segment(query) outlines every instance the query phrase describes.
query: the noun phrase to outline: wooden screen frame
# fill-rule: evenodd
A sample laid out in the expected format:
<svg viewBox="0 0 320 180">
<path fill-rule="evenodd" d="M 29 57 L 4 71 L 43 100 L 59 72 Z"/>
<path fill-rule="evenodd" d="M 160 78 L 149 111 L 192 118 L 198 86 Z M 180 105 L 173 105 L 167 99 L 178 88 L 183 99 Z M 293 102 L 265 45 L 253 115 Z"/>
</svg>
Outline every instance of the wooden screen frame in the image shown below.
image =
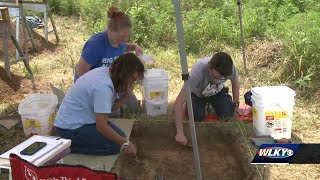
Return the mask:
<svg viewBox="0 0 320 180">
<path fill-rule="evenodd" d="M 19 0 L 0 0 L 0 7 L 15 7 L 19 6 Z"/>
</svg>

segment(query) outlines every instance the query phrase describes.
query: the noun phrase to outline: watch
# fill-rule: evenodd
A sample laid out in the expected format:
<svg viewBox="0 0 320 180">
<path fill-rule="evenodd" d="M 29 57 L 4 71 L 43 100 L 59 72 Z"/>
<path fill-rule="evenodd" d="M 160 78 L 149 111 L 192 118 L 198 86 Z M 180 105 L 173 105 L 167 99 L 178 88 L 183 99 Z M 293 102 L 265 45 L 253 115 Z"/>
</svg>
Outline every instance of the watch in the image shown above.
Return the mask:
<svg viewBox="0 0 320 180">
<path fill-rule="evenodd" d="M 234 102 L 235 106 L 238 107 L 239 107 L 239 102 Z"/>
<path fill-rule="evenodd" d="M 128 141 L 122 145 L 122 149 L 126 150 L 127 148 L 128 150 L 129 144 L 131 142 Z"/>
</svg>

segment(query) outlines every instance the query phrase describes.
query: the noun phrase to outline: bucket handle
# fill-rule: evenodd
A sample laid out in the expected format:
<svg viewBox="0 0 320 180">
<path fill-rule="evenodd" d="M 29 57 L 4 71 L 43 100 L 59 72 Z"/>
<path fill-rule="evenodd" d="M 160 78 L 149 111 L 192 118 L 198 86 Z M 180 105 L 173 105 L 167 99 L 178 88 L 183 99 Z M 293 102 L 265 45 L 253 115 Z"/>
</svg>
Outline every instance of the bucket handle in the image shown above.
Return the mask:
<svg viewBox="0 0 320 180">
<path fill-rule="evenodd" d="M 164 103 L 168 101 L 166 100 L 157 101 L 149 100 L 145 99 L 145 101 L 151 104 L 158 105 L 159 105 Z"/>
</svg>

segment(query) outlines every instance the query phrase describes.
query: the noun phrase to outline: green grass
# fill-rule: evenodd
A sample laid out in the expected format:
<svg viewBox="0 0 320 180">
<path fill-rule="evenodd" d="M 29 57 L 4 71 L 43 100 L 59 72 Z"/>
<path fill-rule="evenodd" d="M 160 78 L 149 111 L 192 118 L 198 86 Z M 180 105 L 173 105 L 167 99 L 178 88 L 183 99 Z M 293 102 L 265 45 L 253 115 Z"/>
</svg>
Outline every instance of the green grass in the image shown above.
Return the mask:
<svg viewBox="0 0 320 180">
<path fill-rule="evenodd" d="M 320 6 L 317 0 L 300 1 L 296 0 L 247 0 L 242 2 L 243 21 L 246 45 L 259 41 L 280 41 L 284 43 L 287 51 L 283 55 L 277 68 L 280 73 L 275 76 L 285 82 L 290 76 L 290 81 L 301 88 L 305 88 L 312 92 L 318 90 L 319 72 L 320 62 L 319 45 L 319 14 Z M 125 11 L 131 18 L 134 25 L 133 30 L 132 40 L 141 44 L 146 48 L 150 49 L 167 48 L 177 47 L 174 11 L 172 0 L 162 0 L 161 3 L 156 0 L 127 1 L 81 0 L 82 1 L 70 0 L 62 1 L 56 0 L 50 0 L 50 5 L 56 13 L 69 16 L 74 15 L 78 16 L 87 21 L 87 26 L 91 32 L 95 32 L 100 31 L 105 28 L 107 9 L 111 4 L 121 8 L 120 10 Z M 219 51 L 228 46 L 236 49 L 240 48 L 241 44 L 237 4 L 234 0 L 218 0 L 214 1 L 206 0 L 195 0 L 191 2 L 187 1 L 181 1 L 186 49 L 188 53 L 203 54 L 213 53 L 209 51 Z"/>
<path fill-rule="evenodd" d="M 50 92 L 49 82 L 67 91 L 73 83 L 73 69 L 74 63 L 78 61 L 83 44 L 89 38 L 91 34 L 86 28 L 86 24 L 80 19 L 55 16 L 61 41 L 52 53 L 51 50 L 45 50 L 38 54 L 31 56 L 30 64 L 34 71 L 35 83 L 43 85 L 40 87 L 45 91 Z M 286 80 L 279 78 L 279 74 L 276 74 L 273 69 L 267 67 L 257 68 L 253 62 L 248 62 L 248 67 L 249 73 L 247 77 L 243 69 L 241 51 L 237 48 L 221 44 L 215 45 L 213 41 L 208 47 L 216 47 L 211 50 L 207 49 L 199 54 L 189 53 L 187 58 L 189 68 L 191 68 L 192 64 L 199 59 L 213 54 L 216 49 L 222 50 L 231 54 L 239 70 L 241 86 L 241 101 L 243 102 L 242 95 L 253 86 L 287 84 L 291 84 L 291 80 Z M 319 130 L 320 124 L 318 117 L 320 116 L 319 103 L 320 97 L 319 93 L 314 95 L 311 100 L 303 98 L 304 92 L 296 89 L 297 94 L 293 125 L 293 136 L 298 141 L 306 143 L 320 143 L 320 138 Z M 149 68 L 162 68 L 168 73 L 170 78 L 169 85 L 169 112 L 171 112 L 172 104 L 178 93 L 183 83 L 181 79 L 181 68 L 178 51 L 174 44 L 167 47 L 160 47 L 144 48 L 145 52 L 155 57 L 156 63 L 147 67 Z M 270 166 L 269 179 L 319 179 L 319 165 L 305 165 L 299 166 L 295 165 L 285 166 Z M 20 123 L 10 130 L 0 127 L 0 138 L 1 146 L 0 153 L 14 146 L 24 139 L 21 125 Z M 172 113 L 167 115 L 152 118 L 139 114 L 134 115 L 130 114 L 125 115 L 128 118 L 134 118 L 138 120 L 146 120 L 150 121 L 157 120 L 173 120 Z M 26 75 L 21 62 L 12 67 L 14 73 L 22 76 Z M 135 91 L 139 99 L 142 99 L 138 86 Z M 244 128 L 247 133 L 251 134 L 251 128 Z M 49 39 L 53 42 L 53 36 Z"/>
</svg>

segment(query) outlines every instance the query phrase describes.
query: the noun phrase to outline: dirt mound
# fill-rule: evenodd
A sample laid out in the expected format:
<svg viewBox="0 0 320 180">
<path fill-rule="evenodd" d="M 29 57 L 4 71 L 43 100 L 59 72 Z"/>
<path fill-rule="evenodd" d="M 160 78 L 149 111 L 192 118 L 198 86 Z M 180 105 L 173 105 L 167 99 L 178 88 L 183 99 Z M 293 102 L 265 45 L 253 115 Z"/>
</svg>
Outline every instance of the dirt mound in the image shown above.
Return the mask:
<svg viewBox="0 0 320 180">
<path fill-rule="evenodd" d="M 51 92 L 50 88 L 46 83 L 37 81 L 35 84 L 32 80 L 19 75 L 11 74 L 12 78 L 12 82 L 7 76 L 4 67 L 0 66 L 0 102 L 13 102 L 11 101 L 19 102 L 23 99 L 25 95 L 35 92 Z M 37 54 L 33 54 L 35 53 L 39 54 L 47 51 L 54 52 L 57 48 L 57 44 L 51 43 L 51 39 L 56 37 L 52 34 L 50 36 L 48 44 L 44 39 L 42 29 L 34 29 L 33 34 L 34 41 L 36 45 L 38 52 L 33 51 L 32 46 L 30 40 L 28 43 L 28 51 L 29 61 L 32 61 L 32 57 Z M 12 41 L 9 40 L 8 48 L 9 52 L 9 61 L 13 61 L 15 57 L 15 53 L 16 49 Z M 20 34 L 20 45 L 22 46 L 25 37 L 21 29 Z M 0 61 L 4 61 L 3 59 L 2 44 L 0 42 Z M 15 35 L 15 22 L 10 25 L 12 26 L 14 35 Z M 55 39 L 52 41 L 55 42 Z"/>
<path fill-rule="evenodd" d="M 4 68 L 0 67 L 0 100 L 1 102 L 5 101 L 20 100 L 23 98 L 23 94 L 27 94 L 31 92 L 29 91 L 32 90 L 32 84 L 30 80 L 24 78 L 24 77 L 16 75 L 12 73 L 11 72 L 12 82 L 7 76 Z M 30 87 L 31 85 L 31 89 Z"/>
<path fill-rule="evenodd" d="M 56 50 L 58 44 L 52 43 L 56 41 L 54 34 L 50 34 L 49 36 L 49 40 L 48 44 L 45 40 L 44 36 L 43 29 L 33 29 L 32 32 L 33 37 L 36 48 L 37 46 L 37 51 L 35 51 L 32 47 L 31 41 L 28 41 L 27 46 L 23 46 L 27 34 L 24 34 L 23 31 L 22 25 L 20 25 L 20 30 L 19 43 L 25 54 L 26 52 L 30 53 L 29 56 L 33 54 L 34 53 L 40 53 L 47 50 L 53 52 Z M 16 52 L 16 48 L 11 40 L 12 39 L 9 39 L 8 48 L 10 59 L 14 57 Z M 16 34 L 16 26 L 15 22 L 12 22 L 11 25 L 13 31 L 14 37 Z M 2 42 L 0 45 L 0 59 L 4 58 L 3 57 L 3 51 Z M 27 31 L 25 28 L 25 33 L 27 33 Z M 51 27 L 48 28 L 51 29 Z"/>
<path fill-rule="evenodd" d="M 251 44 L 246 48 L 246 52 L 248 60 L 252 66 L 253 67 L 274 67 L 276 63 L 284 49 L 284 47 L 282 43 L 278 42 L 258 42 L 260 43 L 255 43 Z"/>
<path fill-rule="evenodd" d="M 0 66 L 0 102 L 10 102 L 14 101 L 15 102 L 19 102 L 23 99 L 24 99 L 25 95 L 35 92 L 40 92 L 47 93 L 51 91 L 49 87 L 46 83 L 40 82 L 35 83 L 30 79 L 11 73 L 12 80 L 9 79 L 6 75 L 5 69 L 4 68 Z"/>
</svg>

